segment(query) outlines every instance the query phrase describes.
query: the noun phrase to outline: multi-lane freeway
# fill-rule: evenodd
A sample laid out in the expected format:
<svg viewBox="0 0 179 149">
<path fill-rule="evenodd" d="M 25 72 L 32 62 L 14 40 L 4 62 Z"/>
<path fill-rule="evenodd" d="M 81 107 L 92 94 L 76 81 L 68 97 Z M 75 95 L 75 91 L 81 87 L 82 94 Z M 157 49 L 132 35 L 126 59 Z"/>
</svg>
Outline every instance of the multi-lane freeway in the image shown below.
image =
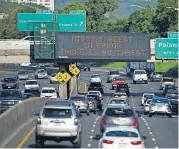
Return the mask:
<svg viewBox="0 0 179 149">
<path fill-rule="evenodd" d="M 146 148 L 178 148 L 178 120 L 177 116 L 170 118 L 163 116 L 157 116 L 149 117 L 143 114 L 143 107 L 140 106 L 141 101 L 141 97 L 144 92 L 152 92 L 162 97 L 162 93 L 159 89 L 159 82 L 149 82 L 149 84 L 133 84 L 131 79 L 123 74 L 123 76 L 129 83 L 132 95 L 130 98 L 130 103 L 134 109 L 141 113 L 141 116 L 139 120 L 140 126 L 140 132 L 142 136 L 146 136 L 145 144 Z M 101 113 L 93 114 L 92 112 L 89 116 L 83 115 L 81 119 L 82 125 L 82 148 L 98 148 L 98 141 L 93 139 L 96 135 L 100 133 L 99 122 Z M 21 130 L 19 134 L 9 142 L 6 148 L 34 148 L 35 142 L 35 136 L 34 132 L 35 122 L 28 124 L 23 130 Z M 87 92 L 87 85 L 89 82 L 89 77 L 93 74 L 100 74 L 103 78 L 104 90 L 105 94 L 104 95 L 103 106 L 105 107 L 106 102 L 110 99 L 111 94 L 114 92 L 111 88 L 111 83 L 106 83 L 107 75 L 107 70 L 100 68 L 102 69 L 94 69 L 89 72 L 81 72 L 79 80 L 81 81 L 79 88 L 83 93 Z M 71 148 L 73 147 L 70 143 L 66 142 L 62 142 L 58 144 L 54 142 L 46 142 L 45 145 L 49 148 Z M 59 85 L 50 85 L 48 80 L 39 80 L 41 87 L 54 86 L 57 90 Z M 24 89 L 23 81 L 21 81 L 20 89 Z M 0 76 L 8 75 L 4 73 Z"/>
</svg>

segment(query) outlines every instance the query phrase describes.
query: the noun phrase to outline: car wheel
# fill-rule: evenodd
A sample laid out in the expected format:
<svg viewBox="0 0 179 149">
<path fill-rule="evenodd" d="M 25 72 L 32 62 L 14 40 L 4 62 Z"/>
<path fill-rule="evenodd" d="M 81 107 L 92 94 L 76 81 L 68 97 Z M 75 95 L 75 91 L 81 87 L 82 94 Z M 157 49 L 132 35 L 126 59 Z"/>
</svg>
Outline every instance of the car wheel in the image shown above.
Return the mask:
<svg viewBox="0 0 179 149">
<path fill-rule="evenodd" d="M 144 114 L 145 115 L 149 114 L 145 111 Z"/>
<path fill-rule="evenodd" d="M 94 111 L 94 114 L 96 114 L 96 108 Z"/>
<path fill-rule="evenodd" d="M 81 132 L 78 137 L 79 137 L 77 143 L 73 143 L 73 147 L 76 148 L 81 148 L 81 138 L 82 140 L 81 136 Z"/>
<path fill-rule="evenodd" d="M 149 117 L 152 117 L 152 114 L 149 114 Z"/>
<path fill-rule="evenodd" d="M 114 87 L 112 85 L 112 90 L 114 90 Z"/>
<path fill-rule="evenodd" d="M 87 70 L 90 71 L 90 68 Z"/>
<path fill-rule="evenodd" d="M 44 146 L 44 141 L 41 140 L 41 137 L 36 134 L 35 137 L 35 147 L 38 148 L 43 148 Z"/>
<path fill-rule="evenodd" d="M 145 81 L 145 84 L 148 84 L 148 81 Z"/>
<path fill-rule="evenodd" d="M 133 84 L 136 84 L 135 80 L 134 82 L 133 80 Z"/>
<path fill-rule="evenodd" d="M 168 114 L 170 115 L 167 117 L 172 118 L 172 114 Z"/>
</svg>

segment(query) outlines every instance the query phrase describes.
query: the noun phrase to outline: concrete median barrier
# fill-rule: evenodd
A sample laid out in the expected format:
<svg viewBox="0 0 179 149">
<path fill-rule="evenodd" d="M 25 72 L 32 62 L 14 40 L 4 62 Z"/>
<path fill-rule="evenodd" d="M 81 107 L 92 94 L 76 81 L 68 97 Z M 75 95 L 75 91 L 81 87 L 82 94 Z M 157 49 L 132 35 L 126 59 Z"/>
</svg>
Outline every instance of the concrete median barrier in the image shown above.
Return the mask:
<svg viewBox="0 0 179 149">
<path fill-rule="evenodd" d="M 8 110 L 1 115 L 0 116 L 0 147 L 3 148 L 17 135 L 20 130 L 21 130 L 27 125 L 34 120 L 35 120 L 34 112 L 40 112 L 41 107 L 43 106 L 45 102 L 49 100 L 48 98 L 31 98 L 33 99 L 28 99 L 18 104 L 12 108 Z"/>
</svg>

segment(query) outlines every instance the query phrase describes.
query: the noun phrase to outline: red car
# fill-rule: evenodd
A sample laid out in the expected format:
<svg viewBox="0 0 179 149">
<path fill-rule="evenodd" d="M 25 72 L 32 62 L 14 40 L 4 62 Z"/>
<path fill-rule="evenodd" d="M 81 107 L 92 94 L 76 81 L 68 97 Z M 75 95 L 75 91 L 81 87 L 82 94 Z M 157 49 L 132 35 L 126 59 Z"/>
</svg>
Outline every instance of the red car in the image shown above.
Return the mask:
<svg viewBox="0 0 179 149">
<path fill-rule="evenodd" d="M 120 77 L 115 77 L 114 79 L 113 77 L 112 84 L 112 90 L 116 89 L 117 85 L 120 84 L 125 84 L 126 83 L 124 79 Z"/>
</svg>

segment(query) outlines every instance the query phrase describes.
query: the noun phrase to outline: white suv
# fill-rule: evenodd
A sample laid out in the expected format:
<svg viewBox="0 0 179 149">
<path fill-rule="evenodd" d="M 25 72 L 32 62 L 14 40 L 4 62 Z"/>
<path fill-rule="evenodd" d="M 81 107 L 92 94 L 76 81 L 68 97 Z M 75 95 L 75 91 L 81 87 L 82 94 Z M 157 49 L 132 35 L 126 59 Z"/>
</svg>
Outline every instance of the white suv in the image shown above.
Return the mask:
<svg viewBox="0 0 179 149">
<path fill-rule="evenodd" d="M 57 93 L 54 87 L 43 87 L 41 91 L 41 93 L 40 97 L 54 98 L 57 98 Z"/>
<path fill-rule="evenodd" d="M 25 89 L 39 89 L 39 85 L 37 80 L 27 80 L 25 84 Z"/>
<path fill-rule="evenodd" d="M 44 147 L 44 143 L 49 140 L 54 141 L 58 143 L 64 141 L 69 141 L 73 144 L 74 148 L 81 148 L 81 139 L 82 128 L 80 120 L 80 116 L 79 110 L 78 110 L 73 102 L 68 100 L 55 100 L 53 101 L 48 101 L 43 107 L 37 119 L 35 135 L 35 146 L 38 147 Z"/>
</svg>

